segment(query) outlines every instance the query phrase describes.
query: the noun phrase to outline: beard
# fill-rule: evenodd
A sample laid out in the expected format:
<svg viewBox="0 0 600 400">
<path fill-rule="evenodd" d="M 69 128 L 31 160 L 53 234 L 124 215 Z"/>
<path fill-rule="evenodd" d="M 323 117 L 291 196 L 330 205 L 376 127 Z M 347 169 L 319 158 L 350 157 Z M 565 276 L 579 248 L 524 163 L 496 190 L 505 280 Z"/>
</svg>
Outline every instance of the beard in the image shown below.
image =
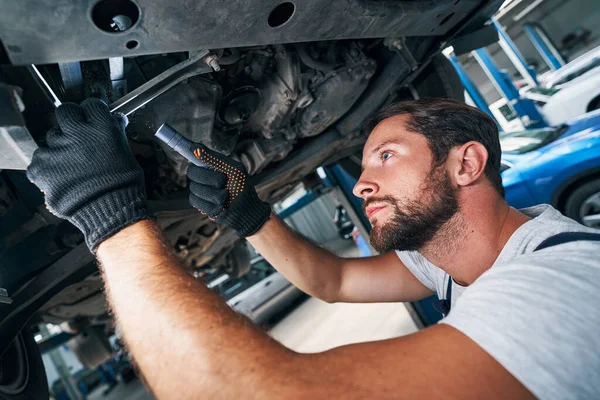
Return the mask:
<svg viewBox="0 0 600 400">
<path fill-rule="evenodd" d="M 428 244 L 442 228 L 459 210 L 456 194 L 445 169 L 434 168 L 429 175 L 427 186 L 422 190 L 419 200 L 401 200 L 391 196 L 385 196 L 378 198 L 371 198 L 363 203 L 363 212 L 371 203 L 388 203 L 392 208 L 392 218 L 386 224 L 376 225 L 377 220 L 373 220 L 373 228 L 370 234 L 371 245 L 381 254 L 394 250 L 404 251 L 419 250 Z"/>
</svg>

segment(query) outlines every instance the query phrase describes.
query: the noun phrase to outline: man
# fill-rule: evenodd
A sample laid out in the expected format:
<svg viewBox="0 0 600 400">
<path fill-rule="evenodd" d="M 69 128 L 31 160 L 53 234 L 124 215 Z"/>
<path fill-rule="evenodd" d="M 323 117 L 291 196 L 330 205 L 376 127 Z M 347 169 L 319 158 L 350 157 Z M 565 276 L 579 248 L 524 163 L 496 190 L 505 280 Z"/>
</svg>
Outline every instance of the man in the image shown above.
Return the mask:
<svg viewBox="0 0 600 400">
<path fill-rule="evenodd" d="M 103 103 L 90 99 L 81 106 L 66 104 L 56 111 L 60 128 L 48 134 L 46 147 L 36 151 L 28 175 L 44 191 L 49 210 L 79 226 L 101 264 L 109 301 L 130 349 L 157 398 L 164 398 L 409 398 L 600 398 L 600 343 L 599 242 L 584 239 L 533 252 L 547 238 L 561 232 L 592 232 L 545 205 L 518 211 L 505 204 L 499 171 L 500 155 L 497 127 L 487 115 L 463 104 L 446 100 L 423 100 L 392 105 L 374 117 L 363 153 L 363 172 L 353 192 L 365 201 L 364 209 L 373 226 L 371 244 L 384 255 L 363 259 L 342 259 L 300 238 L 270 211 L 270 207 L 259 199 L 241 164 L 200 146 L 196 153 L 211 169 L 189 167 L 191 203 L 218 223 L 229 224 L 295 285 L 312 295 L 331 302 L 401 302 L 421 299 L 435 292 L 448 301 L 449 315 L 438 325 L 401 338 L 346 346 L 317 354 L 298 354 L 278 344 L 230 309 L 217 295 L 185 273 L 166 247 L 147 207 L 141 173 L 126 143 L 123 120 L 115 120 Z"/>
</svg>

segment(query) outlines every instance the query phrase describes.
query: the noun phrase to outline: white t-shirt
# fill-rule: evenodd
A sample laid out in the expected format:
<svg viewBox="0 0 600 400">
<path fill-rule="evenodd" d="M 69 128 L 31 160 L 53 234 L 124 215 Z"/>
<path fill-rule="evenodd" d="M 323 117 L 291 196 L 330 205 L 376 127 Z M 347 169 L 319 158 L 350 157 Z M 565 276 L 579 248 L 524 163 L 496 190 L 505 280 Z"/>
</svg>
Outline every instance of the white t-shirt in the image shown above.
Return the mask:
<svg viewBox="0 0 600 400">
<path fill-rule="evenodd" d="M 508 241 L 493 265 L 467 288 L 453 282 L 451 313 L 439 322 L 450 325 L 467 335 L 501 364 L 539 399 L 600 399 L 600 241 L 581 241 L 566 243 L 532 253 L 538 245 L 547 238 L 561 232 L 585 232 L 600 233 L 600 231 L 585 227 L 562 215 L 548 204 L 519 210 L 533 219 L 518 228 Z M 425 286 L 437 292 L 440 298 L 445 298 L 449 275 L 429 262 L 418 252 L 398 252 L 398 257 Z"/>
</svg>

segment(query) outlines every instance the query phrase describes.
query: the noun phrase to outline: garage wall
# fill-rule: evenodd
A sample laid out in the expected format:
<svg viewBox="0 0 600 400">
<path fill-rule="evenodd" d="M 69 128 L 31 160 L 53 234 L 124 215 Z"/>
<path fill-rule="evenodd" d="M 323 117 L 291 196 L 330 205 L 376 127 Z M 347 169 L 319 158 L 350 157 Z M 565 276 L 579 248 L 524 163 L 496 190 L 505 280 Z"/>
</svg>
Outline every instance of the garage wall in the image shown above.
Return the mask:
<svg viewBox="0 0 600 400">
<path fill-rule="evenodd" d="M 560 49 L 567 60 L 571 60 L 591 49 L 600 45 L 600 0 L 545 0 L 520 20 L 515 20 L 519 13 L 534 2 L 534 0 L 523 0 L 514 10 L 501 17 L 500 21 L 527 61 L 539 65 L 539 72 L 547 72 L 548 68 L 522 29 L 523 24 L 529 22 L 536 22 L 542 26 L 553 41 L 559 46 L 563 37 L 579 28 L 590 30 L 592 34 L 588 44 L 574 49 Z M 489 105 L 500 98 L 500 94 L 496 90 L 483 71 L 471 56 L 467 55 L 460 58 L 467 72 L 481 91 Z M 503 69 L 516 79 L 521 79 L 519 74 L 503 51 L 497 44 L 487 47 L 499 68 Z"/>
<path fill-rule="evenodd" d="M 330 241 L 338 238 L 337 230 L 333 222 L 335 210 L 337 203 L 330 194 L 322 196 L 291 216 L 284 220 L 291 228 L 308 238 L 319 244 L 324 244 Z"/>
<path fill-rule="evenodd" d="M 545 14 L 543 8 L 534 11 L 526 17 L 528 18 L 539 19 L 541 16 L 541 23 L 548 33 L 548 34 L 560 47 L 560 42 L 563 37 L 577 28 L 586 29 L 592 32 L 590 43 L 584 48 L 580 48 L 576 49 L 572 52 L 567 49 L 562 49 L 570 60 L 582 54 L 587 50 L 600 45 L 600 2 L 597 0 L 574 0 L 566 1 L 554 0 L 550 3 L 555 3 L 550 11 Z"/>
</svg>

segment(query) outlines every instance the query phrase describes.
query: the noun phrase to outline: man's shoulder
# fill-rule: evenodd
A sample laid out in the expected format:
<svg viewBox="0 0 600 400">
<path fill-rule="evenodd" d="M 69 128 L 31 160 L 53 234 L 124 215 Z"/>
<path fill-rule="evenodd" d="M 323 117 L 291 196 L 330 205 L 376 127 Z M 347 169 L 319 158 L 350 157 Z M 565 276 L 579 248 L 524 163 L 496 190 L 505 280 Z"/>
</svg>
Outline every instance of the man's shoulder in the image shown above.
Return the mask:
<svg viewBox="0 0 600 400">
<path fill-rule="evenodd" d="M 570 275 L 582 274 L 600 279 L 600 235 L 600 231 L 589 229 L 578 229 L 576 225 L 571 228 L 552 232 L 541 235 L 530 242 L 528 251 L 509 259 L 497 263 L 478 278 L 474 284 L 485 282 L 489 279 L 522 274 L 529 274 L 536 278 L 527 283 L 529 284 L 537 284 L 549 281 L 555 282 L 561 279 L 567 280 Z"/>
<path fill-rule="evenodd" d="M 584 315 L 595 314 L 594 322 L 600 329 L 600 315 L 595 311 L 600 300 L 600 292 L 597 287 L 600 280 L 600 241 L 581 240 L 558 245 L 520 255 L 505 263 L 495 265 L 480 276 L 474 283 L 469 286 L 457 300 L 455 318 L 465 309 L 465 314 L 494 315 L 506 321 L 513 321 L 517 324 L 530 324 L 537 320 L 539 326 L 546 326 L 550 328 L 553 323 L 561 324 L 573 318 L 573 324 Z M 523 317 L 519 322 L 518 314 Z M 516 309 L 522 310 L 516 313 Z"/>
<path fill-rule="evenodd" d="M 557 210 L 549 205 L 545 204 L 518 210 L 522 213 L 531 218 L 531 219 L 516 230 L 510 238 L 498 259 L 497 262 L 504 264 L 515 257 L 523 255 L 535 251 L 540 244 L 549 238 L 558 234 L 569 232 L 600 232 L 591 228 L 585 226 L 563 215 Z"/>
<path fill-rule="evenodd" d="M 457 300 L 448 317 L 441 321 L 454 327 L 472 339 L 539 397 L 554 398 L 565 398 L 568 393 L 598 393 L 598 387 L 581 381 L 599 382 L 600 372 L 597 368 L 597 356 L 588 350 L 600 347 L 600 336 L 596 334 L 600 328 L 600 315 L 597 311 L 600 295 L 597 284 L 600 280 L 600 261 L 597 256 L 600 251 L 600 242 L 574 242 L 519 256 L 505 264 L 495 266 L 480 276 Z M 552 392 L 558 388 L 564 391 L 558 396 Z"/>
<path fill-rule="evenodd" d="M 579 223 L 574 220 L 563 215 L 562 213 L 552 206 L 548 204 L 541 204 L 535 206 L 519 209 L 518 211 L 531 218 L 532 225 L 536 225 L 536 224 L 548 226 L 555 226 L 564 229 L 578 229 L 587 230 L 591 229 Z"/>
</svg>

